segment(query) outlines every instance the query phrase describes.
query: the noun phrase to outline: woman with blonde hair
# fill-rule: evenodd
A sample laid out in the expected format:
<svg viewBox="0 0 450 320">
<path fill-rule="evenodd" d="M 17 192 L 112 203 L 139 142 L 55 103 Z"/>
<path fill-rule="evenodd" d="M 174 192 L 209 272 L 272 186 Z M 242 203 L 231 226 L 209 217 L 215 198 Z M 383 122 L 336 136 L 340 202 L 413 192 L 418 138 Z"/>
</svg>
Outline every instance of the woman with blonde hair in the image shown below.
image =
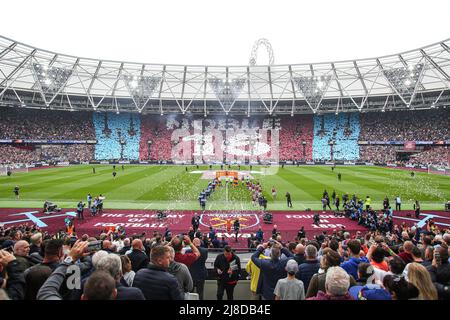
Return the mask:
<svg viewBox="0 0 450 320">
<path fill-rule="evenodd" d="M 419 290 L 419 294 L 418 298 L 421 300 L 438 300 L 438 295 L 437 290 L 432 282 L 431 277 L 427 269 L 423 265 L 413 262 L 415 263 L 410 263 L 408 267 L 407 280 L 412 284 Z"/>
</svg>

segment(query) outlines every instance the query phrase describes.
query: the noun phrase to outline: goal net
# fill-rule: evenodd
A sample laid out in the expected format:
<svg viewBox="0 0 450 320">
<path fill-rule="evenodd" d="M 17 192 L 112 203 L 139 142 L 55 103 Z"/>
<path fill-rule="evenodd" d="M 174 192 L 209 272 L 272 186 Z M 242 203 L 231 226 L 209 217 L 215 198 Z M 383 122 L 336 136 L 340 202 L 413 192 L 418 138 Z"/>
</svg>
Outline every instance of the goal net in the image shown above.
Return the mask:
<svg viewBox="0 0 450 320">
<path fill-rule="evenodd" d="M 9 165 L 0 165 L 0 176 L 4 176 L 8 175 L 8 172 L 10 172 L 12 176 L 12 174 L 20 172 L 24 172 L 27 173 L 28 171 L 28 167 L 25 165 L 21 165 L 11 164 Z"/>
<path fill-rule="evenodd" d="M 440 174 L 449 175 L 450 175 L 450 167 L 446 166 L 430 165 L 428 167 L 428 173 Z"/>
</svg>

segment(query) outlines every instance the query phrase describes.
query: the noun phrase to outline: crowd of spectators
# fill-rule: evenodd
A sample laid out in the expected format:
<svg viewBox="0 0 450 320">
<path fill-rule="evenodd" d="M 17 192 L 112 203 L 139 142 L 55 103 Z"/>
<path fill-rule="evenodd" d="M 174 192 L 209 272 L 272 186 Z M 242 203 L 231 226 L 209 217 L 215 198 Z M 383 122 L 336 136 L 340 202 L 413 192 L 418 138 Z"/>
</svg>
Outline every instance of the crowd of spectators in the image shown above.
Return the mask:
<svg viewBox="0 0 450 320">
<path fill-rule="evenodd" d="M 313 160 L 355 160 L 359 159 L 359 149 L 358 140 L 360 129 L 359 114 L 355 113 L 339 114 L 340 115 L 328 114 L 314 117 L 314 129 L 313 152 Z"/>
<path fill-rule="evenodd" d="M 446 166 L 450 166 L 450 149 L 446 146 L 440 146 L 438 147 L 433 147 L 429 149 L 416 154 L 410 157 L 407 164 L 431 165 Z"/>
<path fill-rule="evenodd" d="M 7 164 L 16 164 L 20 163 L 23 164 L 27 164 L 40 161 L 40 154 L 35 151 L 36 150 L 25 148 L 19 148 L 14 146 L 8 145 L 0 145 L 0 164 L 4 165 Z"/>
<path fill-rule="evenodd" d="M 164 234 L 154 232 L 152 238 L 144 234 L 128 235 L 122 230 L 108 229 L 96 237 L 61 231 L 55 234 L 50 234 L 35 226 L 25 225 L 10 227 L 0 227 L 0 296 L 15 300 L 79 300 L 106 299 L 129 300 L 172 300 L 191 299 L 194 291 L 202 300 L 205 281 L 209 276 L 205 265 L 212 239 L 218 240 L 212 227 L 207 234 L 197 230 L 185 235 L 173 236 L 168 228 Z M 335 300 L 402 300 L 413 299 L 424 300 L 449 299 L 450 275 L 449 247 L 450 243 L 450 230 L 427 226 L 422 228 L 416 225 L 409 227 L 403 224 L 390 230 L 370 230 L 364 233 L 359 231 L 352 235 L 344 230 L 335 230 L 328 235 L 326 231 L 309 239 L 304 233 L 285 243 L 275 227 L 271 238 L 264 240 L 261 233 L 256 249 L 245 268 L 251 280 L 249 289 L 253 299 L 281 300 L 290 299 Z M 226 292 L 227 298 L 232 301 L 235 287 L 242 276 L 240 258 L 226 242 L 219 246 L 225 250 L 215 258 L 213 273 L 217 280 L 217 299 L 221 300 Z M 79 267 L 81 287 L 70 289 L 68 279 L 72 273 L 67 268 Z"/>
<path fill-rule="evenodd" d="M 95 149 L 95 159 L 100 160 L 120 159 L 137 160 L 139 159 L 139 145 L 141 138 L 141 132 L 140 117 L 133 114 L 103 114 L 93 113 L 93 122 L 95 129 L 95 134 L 97 141 Z"/>
<path fill-rule="evenodd" d="M 164 161 L 169 161 L 172 157 L 172 147 L 171 136 L 174 128 L 167 128 L 165 118 L 156 118 L 153 116 L 143 115 L 141 118 L 141 138 L 139 148 L 139 160 Z"/>
<path fill-rule="evenodd" d="M 50 145 L 41 147 L 41 160 L 46 161 L 59 161 L 64 162 L 73 161 L 80 162 L 89 161 L 93 160 L 95 145 L 80 144 L 78 145 Z"/>
<path fill-rule="evenodd" d="M 92 113 L 86 112 L 73 112 L 50 110 L 37 110 L 22 108 L 0 108 L 0 139 L 32 139 L 55 140 L 95 140 L 95 134 L 92 119 Z"/>
<path fill-rule="evenodd" d="M 42 161 L 49 162 L 80 162 L 93 160 L 95 145 L 79 144 L 71 144 L 69 145 L 43 145 L 38 148 L 34 147 L 35 146 L 25 148 L 11 145 L 0 145 L 0 164 L 4 165 L 9 164 L 29 164 Z"/>
<path fill-rule="evenodd" d="M 309 161 L 312 159 L 313 127 L 312 116 L 303 116 L 297 115 L 293 117 L 281 117 L 281 128 L 279 131 L 279 153 L 280 161 Z M 302 145 L 304 141 L 306 145 Z"/>
<path fill-rule="evenodd" d="M 330 236 L 325 233 L 312 239 L 300 238 L 286 244 L 277 236 L 278 241 L 273 239 L 259 246 L 246 267 L 252 279 L 251 289 L 254 299 L 261 297 L 268 300 L 275 299 L 350 300 L 425 300 L 450 299 L 448 292 L 450 281 L 449 246 L 450 242 L 450 230 L 432 231 L 426 228 L 400 226 L 391 234 L 378 231 L 370 231 L 364 234 L 359 232 L 353 236 L 342 230 L 333 232 Z"/>
<path fill-rule="evenodd" d="M 380 163 L 392 163 L 396 161 L 396 147 L 391 145 L 360 145 L 360 160 L 365 162 Z"/>
<path fill-rule="evenodd" d="M 357 141 L 421 141 L 441 141 L 449 139 L 448 116 L 445 108 L 436 110 L 360 113 L 347 113 L 319 115 L 297 115 L 293 117 L 267 118 L 263 121 L 263 128 L 279 128 L 279 155 L 281 161 L 318 160 L 358 160 L 383 163 L 396 162 L 396 146 L 370 145 L 358 145 Z M 0 108 L 0 139 L 89 140 L 97 140 L 94 157 L 99 160 L 119 159 L 165 161 L 171 160 L 173 145 L 171 138 L 174 129 L 183 128 L 192 131 L 191 121 L 184 119 L 174 120 L 170 118 L 148 115 L 76 112 L 49 110 L 37 110 L 22 108 Z M 91 160 L 91 147 L 65 147 L 57 146 L 48 149 L 40 155 L 27 151 L 8 148 L 7 152 L 2 154 L 3 163 L 9 162 L 14 155 L 26 162 L 37 161 L 45 157 L 83 160 Z M 427 164 L 448 165 L 449 161 L 448 149 L 444 147 L 437 147 L 422 152 L 410 158 L 409 164 Z M 227 124 L 236 129 L 243 129 L 258 125 L 256 120 L 250 125 L 246 118 L 228 120 L 219 118 L 210 121 L 221 130 L 226 130 Z M 208 130 L 207 120 L 203 129 Z"/>
<path fill-rule="evenodd" d="M 435 141 L 448 140 L 450 137 L 448 123 L 448 110 L 444 109 L 437 109 L 435 110 L 411 111 L 402 111 L 379 113 L 381 112 L 365 113 L 361 114 L 360 118 L 361 124 L 361 130 L 359 139 L 363 141 L 369 141 L 373 140 L 384 141 Z"/>
</svg>

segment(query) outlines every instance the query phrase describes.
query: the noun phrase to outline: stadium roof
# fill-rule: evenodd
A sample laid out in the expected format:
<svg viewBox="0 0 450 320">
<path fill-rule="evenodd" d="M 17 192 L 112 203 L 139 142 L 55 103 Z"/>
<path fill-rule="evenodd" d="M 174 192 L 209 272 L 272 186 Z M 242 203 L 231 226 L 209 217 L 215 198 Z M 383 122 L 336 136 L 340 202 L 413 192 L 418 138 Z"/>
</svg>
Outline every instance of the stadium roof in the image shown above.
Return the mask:
<svg viewBox="0 0 450 320">
<path fill-rule="evenodd" d="M 428 107 L 444 103 L 450 83 L 450 39 L 420 48 L 390 55 L 364 59 L 306 64 L 271 65 L 213 66 L 159 64 L 104 60 L 78 57 L 37 48 L 0 36 L 0 105 L 15 104 L 30 107 L 43 107 L 74 110 L 84 109 L 160 113 L 202 113 L 207 114 L 216 112 L 249 114 L 258 113 L 306 113 L 375 110 L 392 109 L 392 104 L 397 108 Z"/>
</svg>

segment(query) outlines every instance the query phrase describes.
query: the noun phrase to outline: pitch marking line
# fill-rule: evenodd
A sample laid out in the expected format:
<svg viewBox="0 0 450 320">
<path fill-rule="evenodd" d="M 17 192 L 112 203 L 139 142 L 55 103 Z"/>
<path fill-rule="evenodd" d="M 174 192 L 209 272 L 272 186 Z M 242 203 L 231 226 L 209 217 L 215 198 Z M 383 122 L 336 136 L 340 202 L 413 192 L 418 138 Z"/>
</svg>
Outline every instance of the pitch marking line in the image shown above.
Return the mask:
<svg viewBox="0 0 450 320">
<path fill-rule="evenodd" d="M 149 203 L 148 205 L 144 207 L 144 211 L 145 210 L 150 207 L 152 203 Z"/>
</svg>

